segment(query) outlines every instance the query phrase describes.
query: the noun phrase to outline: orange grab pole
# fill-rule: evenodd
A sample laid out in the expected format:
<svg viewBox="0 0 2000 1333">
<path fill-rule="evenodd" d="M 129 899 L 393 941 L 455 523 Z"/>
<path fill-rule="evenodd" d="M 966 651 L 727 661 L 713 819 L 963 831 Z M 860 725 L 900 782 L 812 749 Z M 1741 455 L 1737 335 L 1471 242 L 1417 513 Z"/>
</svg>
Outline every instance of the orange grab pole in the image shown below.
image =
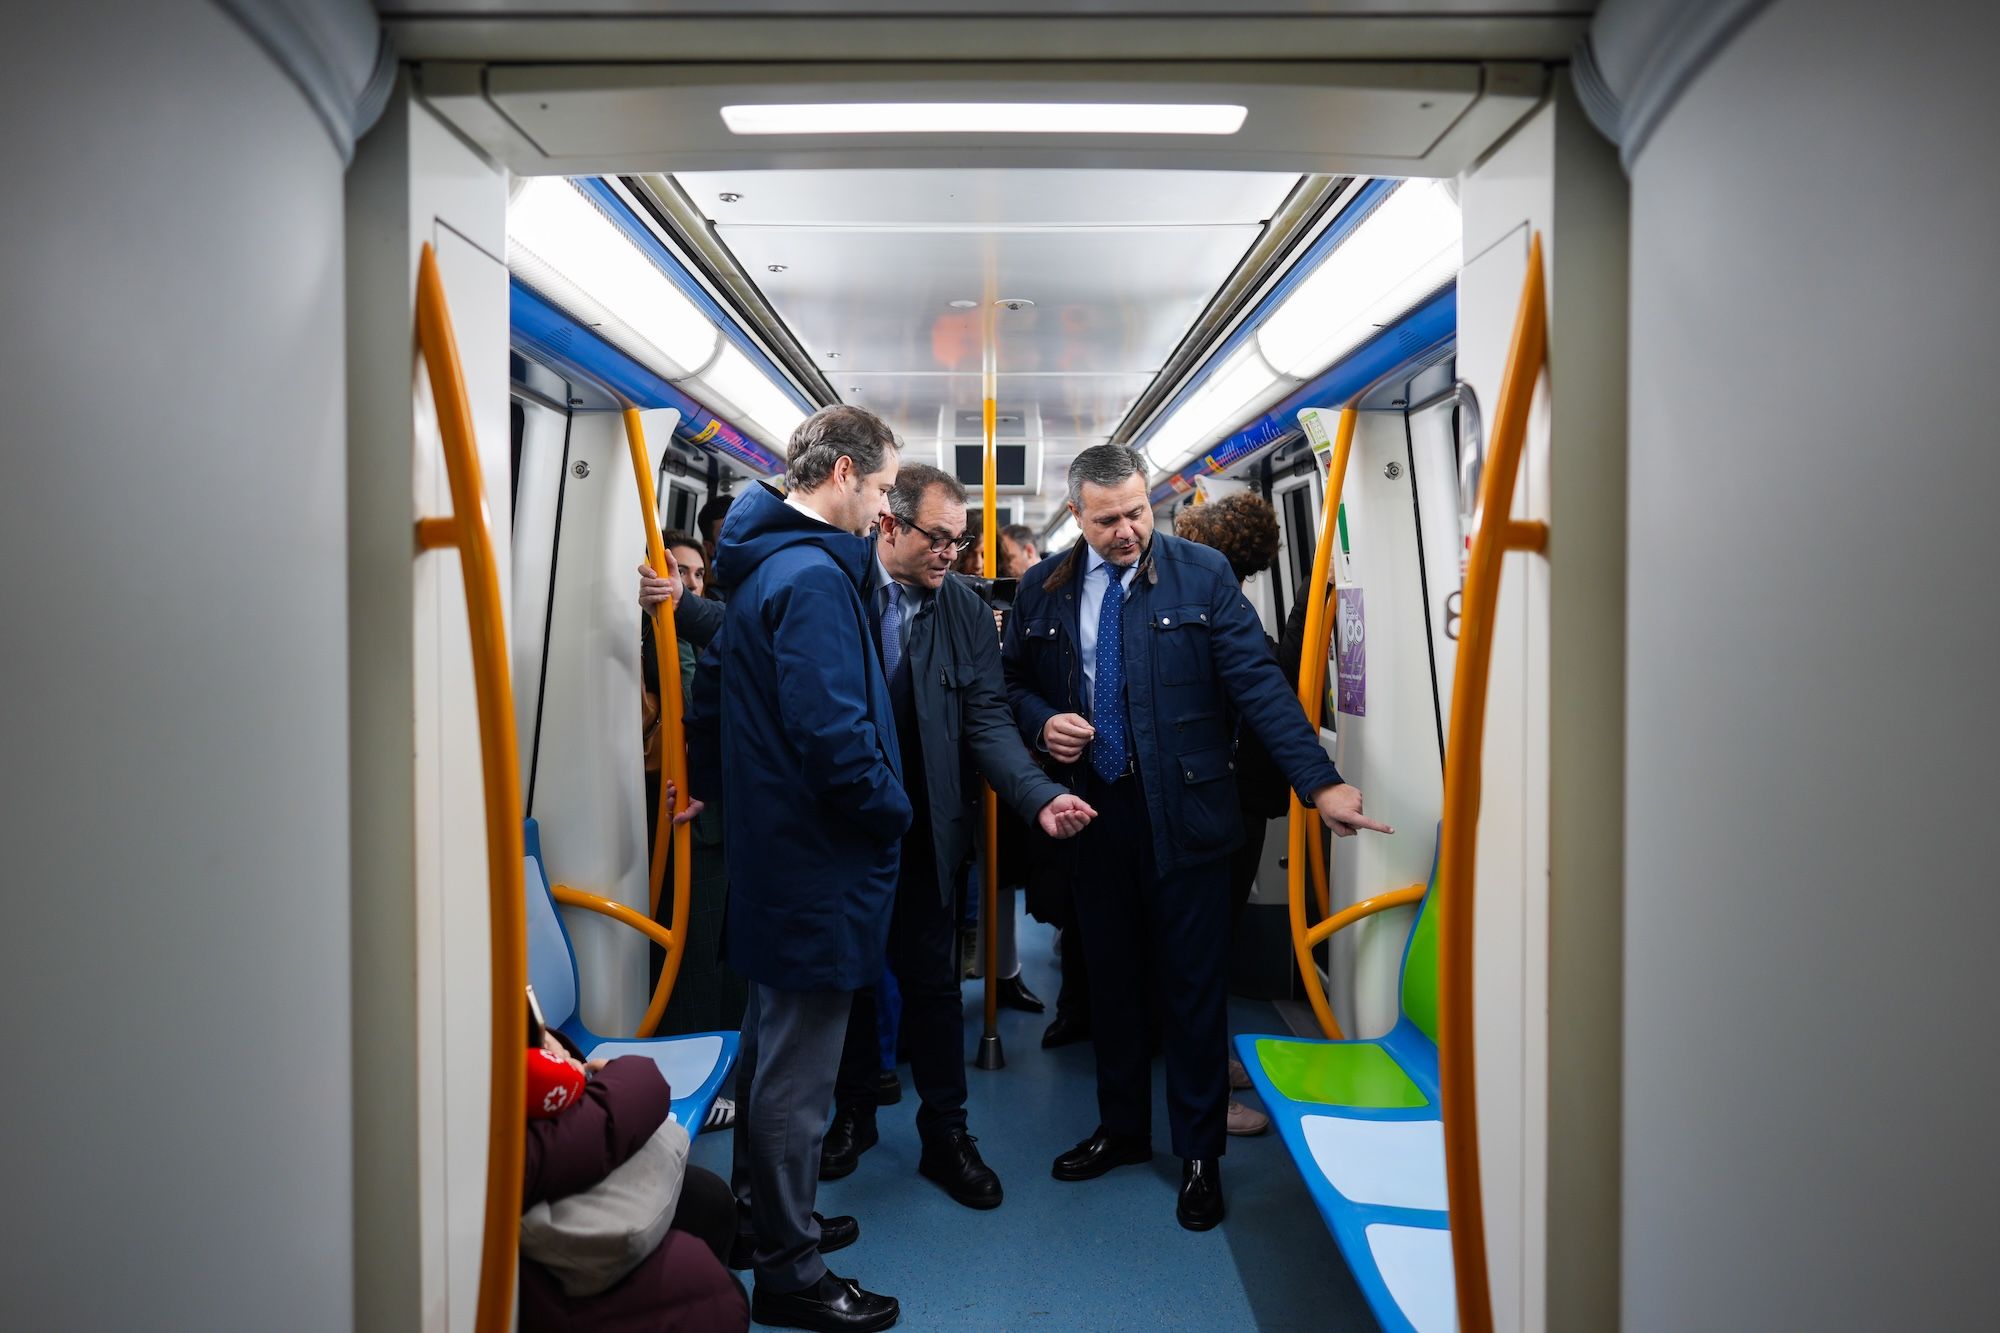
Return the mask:
<svg viewBox="0 0 2000 1333">
<path fill-rule="evenodd" d="M 526 978 L 523 824 L 513 703 L 498 574 L 470 406 L 442 282 L 430 244 L 420 251 L 415 328 L 434 397 L 453 507 L 452 518 L 419 520 L 416 535 L 419 552 L 450 544 L 459 551 L 471 639 L 484 783 L 491 931 L 492 1034 L 485 1211 L 475 1328 L 481 1333 L 503 1333 L 511 1326 L 524 1159 L 525 1114 Z"/>
<path fill-rule="evenodd" d="M 1329 583 L 1334 532 L 1358 414 L 1352 402 L 1342 409 L 1326 487 L 1324 512 L 1316 546 L 1311 584 L 1299 594 L 1308 598 L 1297 697 L 1317 737 L 1324 691 L 1326 649 L 1328 642 L 1328 606 L 1318 594 Z M 1319 979 L 1308 936 L 1305 885 L 1309 865 L 1319 864 L 1315 885 L 1321 916 L 1325 916 L 1330 908 L 1322 855 L 1315 860 L 1309 847 L 1318 843 L 1316 815 L 1310 814 L 1295 791 L 1291 793 L 1288 826 L 1288 900 L 1294 950 L 1307 997 L 1326 1037 L 1341 1040 L 1342 1034 Z"/>
<path fill-rule="evenodd" d="M 1504 555 L 1508 549 L 1540 551 L 1546 545 L 1547 525 L 1510 519 L 1532 395 L 1546 358 L 1547 328 L 1541 240 L 1538 233 L 1531 240 L 1528 265 L 1502 383 L 1494 431 L 1478 503 L 1480 519 L 1470 550 L 1462 594 L 1462 613 L 1445 768 L 1445 797 L 1438 874 L 1440 973 L 1439 1068 L 1449 1210 L 1459 1327 L 1465 1333 L 1490 1333 L 1493 1325 L 1484 1231 L 1477 1121 L 1473 996 L 1476 836 L 1480 805 L 1483 735 L 1493 633 Z"/>
<path fill-rule="evenodd" d="M 657 917 L 670 838 L 673 846 L 674 892 L 670 938 L 655 991 L 635 1035 L 651 1038 L 662 1020 L 684 955 L 691 904 L 691 829 L 687 823 L 673 824 L 673 817 L 685 808 L 689 798 L 678 644 L 672 604 L 668 602 L 652 608 L 655 653 L 659 666 L 662 730 L 662 781 L 649 877 L 649 911 Z M 638 492 L 651 567 L 661 575 L 667 570 L 649 456 L 638 411 L 628 407 L 622 414 Z"/>
<path fill-rule="evenodd" d="M 591 911 L 617 921 L 645 935 L 663 948 L 672 948 L 672 938 L 668 931 L 650 917 L 639 913 L 624 904 L 562 884 L 551 886 L 551 896 L 560 904 Z"/>
<path fill-rule="evenodd" d="M 985 843 L 982 864 L 982 912 L 986 924 L 983 999 L 984 1036 L 997 1036 L 998 964 L 998 865 L 997 848 L 998 810 L 997 795 L 989 784 L 984 784 L 982 804 Z M 984 432 L 982 558 L 987 577 L 997 577 L 996 442 L 997 402 L 988 379 L 989 390 L 983 399 L 983 428 Z M 993 357 L 992 341 L 989 337 L 987 362 L 991 364 Z M 989 302 L 988 311 L 990 329 L 991 307 Z"/>
<path fill-rule="evenodd" d="M 1426 891 L 1426 885 L 1415 884 L 1364 899 L 1313 926 L 1308 933 L 1309 943 L 1316 944 L 1332 936 L 1350 924 L 1398 906 L 1410 905 L 1421 901 Z"/>
</svg>

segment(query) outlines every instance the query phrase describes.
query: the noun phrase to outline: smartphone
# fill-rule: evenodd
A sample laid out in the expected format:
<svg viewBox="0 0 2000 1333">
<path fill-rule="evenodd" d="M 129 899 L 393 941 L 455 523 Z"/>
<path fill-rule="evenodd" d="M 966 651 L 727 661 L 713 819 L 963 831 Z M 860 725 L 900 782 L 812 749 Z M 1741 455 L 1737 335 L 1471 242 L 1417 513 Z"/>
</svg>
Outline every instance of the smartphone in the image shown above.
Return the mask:
<svg viewBox="0 0 2000 1333">
<path fill-rule="evenodd" d="M 527 1027 L 528 1047 L 532 1049 L 540 1048 L 544 1043 L 546 1031 L 546 1024 L 533 986 L 529 984 L 526 988 L 528 1023 Z"/>
</svg>

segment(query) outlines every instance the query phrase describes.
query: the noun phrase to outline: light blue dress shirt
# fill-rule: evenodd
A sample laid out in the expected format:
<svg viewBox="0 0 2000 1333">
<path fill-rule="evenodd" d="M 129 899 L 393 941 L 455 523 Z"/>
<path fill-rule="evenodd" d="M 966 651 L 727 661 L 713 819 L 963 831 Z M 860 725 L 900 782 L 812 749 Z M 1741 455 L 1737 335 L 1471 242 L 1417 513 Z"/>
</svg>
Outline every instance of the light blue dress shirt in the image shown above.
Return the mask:
<svg viewBox="0 0 2000 1333">
<path fill-rule="evenodd" d="M 1115 569 L 1128 599 L 1131 591 L 1131 575 L 1137 566 L 1117 567 L 1104 560 L 1094 549 L 1086 547 L 1086 566 L 1079 609 L 1079 648 L 1084 679 L 1082 697 L 1087 708 L 1094 696 L 1097 633 L 1107 582 Z"/>
</svg>

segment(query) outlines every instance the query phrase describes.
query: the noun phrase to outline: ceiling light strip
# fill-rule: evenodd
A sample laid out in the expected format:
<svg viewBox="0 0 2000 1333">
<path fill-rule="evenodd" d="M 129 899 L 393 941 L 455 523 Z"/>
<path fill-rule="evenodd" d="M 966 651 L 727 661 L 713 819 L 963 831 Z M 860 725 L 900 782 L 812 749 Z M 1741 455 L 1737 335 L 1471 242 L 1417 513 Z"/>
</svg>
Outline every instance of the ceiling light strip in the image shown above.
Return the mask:
<svg viewBox="0 0 2000 1333">
<path fill-rule="evenodd" d="M 1261 452 L 1285 443 L 1300 433 L 1295 414 L 1307 407 L 1340 407 L 1377 384 L 1431 364 L 1455 347 L 1456 338 L 1456 286 L 1455 281 L 1373 336 L 1335 364 L 1258 417 L 1238 428 L 1193 460 L 1182 465 L 1150 491 L 1150 500 L 1156 506 L 1191 490 L 1197 476 L 1219 474 Z"/>
<path fill-rule="evenodd" d="M 716 326 L 720 333 L 757 367 L 803 414 L 810 414 L 819 406 L 802 393 L 783 369 L 777 365 L 759 343 L 755 341 L 645 223 L 607 180 L 591 177 L 571 181 L 642 254 Z"/>
<path fill-rule="evenodd" d="M 593 384 L 624 404 L 643 409 L 673 406 L 682 414 L 673 436 L 682 443 L 725 455 L 768 477 L 783 470 L 783 460 L 624 351 L 579 323 L 559 307 L 516 278 L 510 281 L 510 343 L 517 352 L 566 376 Z"/>
<path fill-rule="evenodd" d="M 1400 181 L 1376 179 L 1364 185 L 1325 229 L 1273 285 L 1151 419 L 1131 443 L 1142 451 L 1167 421 L 1190 401 L 1241 346 L 1253 339 L 1260 325 L 1318 268 L 1319 264 L 1365 222 L 1399 185 Z"/>
<path fill-rule="evenodd" d="M 1247 118 L 1247 107 L 1233 104 L 1145 103 L 930 102 L 837 102 L 800 104 L 737 104 L 720 107 L 720 117 L 733 135 L 744 136 L 1003 134 L 1223 136 L 1237 134 Z"/>
</svg>

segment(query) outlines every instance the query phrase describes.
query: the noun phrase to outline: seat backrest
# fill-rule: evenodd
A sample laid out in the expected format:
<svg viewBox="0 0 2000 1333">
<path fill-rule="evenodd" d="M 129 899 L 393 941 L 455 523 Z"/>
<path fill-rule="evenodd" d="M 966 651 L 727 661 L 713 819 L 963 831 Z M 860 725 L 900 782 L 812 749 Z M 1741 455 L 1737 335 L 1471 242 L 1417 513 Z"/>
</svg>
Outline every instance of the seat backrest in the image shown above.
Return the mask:
<svg viewBox="0 0 2000 1333">
<path fill-rule="evenodd" d="M 1438 914 L 1432 909 L 1436 899 L 1438 861 L 1435 851 L 1427 893 L 1418 906 L 1418 915 L 1407 944 L 1402 969 L 1401 1008 L 1410 1021 L 1435 1045 L 1438 1037 Z"/>
<path fill-rule="evenodd" d="M 536 820 L 524 821 L 524 888 L 529 981 L 533 986 L 545 1020 L 551 1027 L 561 1028 L 576 1012 L 578 984 L 572 948 L 548 887 L 542 864 Z"/>
</svg>

